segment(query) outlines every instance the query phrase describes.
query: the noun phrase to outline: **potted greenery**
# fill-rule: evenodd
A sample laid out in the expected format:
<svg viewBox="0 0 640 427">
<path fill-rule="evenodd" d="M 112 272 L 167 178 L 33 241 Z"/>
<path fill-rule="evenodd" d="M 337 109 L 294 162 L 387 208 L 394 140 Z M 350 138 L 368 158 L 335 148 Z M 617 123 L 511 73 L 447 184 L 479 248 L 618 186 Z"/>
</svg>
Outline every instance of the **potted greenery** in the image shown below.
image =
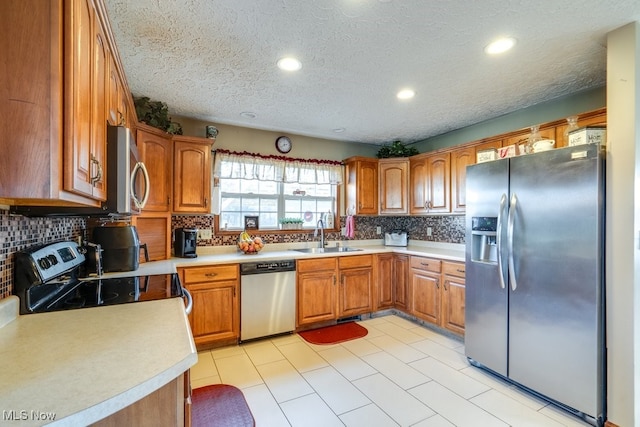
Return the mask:
<svg viewBox="0 0 640 427">
<path fill-rule="evenodd" d="M 298 218 L 280 218 L 279 221 L 281 228 L 281 229 L 286 230 L 298 229 L 302 229 L 303 221 L 302 219 Z"/>
<path fill-rule="evenodd" d="M 168 133 L 182 135 L 182 126 L 178 122 L 173 122 L 168 114 L 168 107 L 166 103 L 158 101 L 152 101 L 147 97 L 134 97 L 134 103 L 138 120 L 156 128 L 160 129 Z"/>
<path fill-rule="evenodd" d="M 404 157 L 408 157 L 414 155 L 419 154 L 418 150 L 414 147 L 408 147 L 403 144 L 399 141 L 395 141 L 388 145 L 383 145 L 379 150 L 377 154 L 377 158 L 387 158 Z"/>
</svg>

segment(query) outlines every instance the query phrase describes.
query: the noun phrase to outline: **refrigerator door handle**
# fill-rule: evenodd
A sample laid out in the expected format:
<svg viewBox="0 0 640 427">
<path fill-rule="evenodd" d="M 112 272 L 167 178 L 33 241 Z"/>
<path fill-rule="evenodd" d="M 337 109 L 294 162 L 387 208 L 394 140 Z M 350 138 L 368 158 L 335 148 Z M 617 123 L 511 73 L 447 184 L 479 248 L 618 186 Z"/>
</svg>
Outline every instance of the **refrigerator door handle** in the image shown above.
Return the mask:
<svg viewBox="0 0 640 427">
<path fill-rule="evenodd" d="M 506 287 L 503 267 L 502 252 L 502 229 L 503 215 L 507 202 L 507 195 L 503 193 L 501 197 L 499 210 L 497 220 L 497 234 L 496 238 L 497 242 L 497 257 L 499 273 L 500 283 L 502 290 Z"/>
<path fill-rule="evenodd" d="M 513 291 L 515 291 L 517 287 L 513 249 L 514 245 L 514 225 L 517 206 L 517 197 L 515 193 L 513 193 L 511 199 L 508 216 L 507 233 L 508 249 L 508 263 L 509 277 L 511 285 Z"/>
</svg>

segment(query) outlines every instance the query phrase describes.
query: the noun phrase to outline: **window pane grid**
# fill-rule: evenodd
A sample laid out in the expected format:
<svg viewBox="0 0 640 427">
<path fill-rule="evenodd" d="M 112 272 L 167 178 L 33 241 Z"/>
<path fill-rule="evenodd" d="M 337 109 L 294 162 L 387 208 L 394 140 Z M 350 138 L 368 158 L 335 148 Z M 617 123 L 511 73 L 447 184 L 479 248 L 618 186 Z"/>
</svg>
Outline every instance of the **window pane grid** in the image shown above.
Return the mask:
<svg viewBox="0 0 640 427">
<path fill-rule="evenodd" d="M 302 218 L 304 228 L 315 228 L 318 219 L 322 218 L 325 213 L 335 211 L 336 191 L 335 185 L 325 184 L 301 184 L 243 179 L 222 179 L 218 180 L 221 188 L 221 200 L 220 225 L 223 229 L 234 230 L 240 230 L 244 228 L 244 215 L 259 216 L 259 229 L 279 229 L 279 218 Z"/>
</svg>

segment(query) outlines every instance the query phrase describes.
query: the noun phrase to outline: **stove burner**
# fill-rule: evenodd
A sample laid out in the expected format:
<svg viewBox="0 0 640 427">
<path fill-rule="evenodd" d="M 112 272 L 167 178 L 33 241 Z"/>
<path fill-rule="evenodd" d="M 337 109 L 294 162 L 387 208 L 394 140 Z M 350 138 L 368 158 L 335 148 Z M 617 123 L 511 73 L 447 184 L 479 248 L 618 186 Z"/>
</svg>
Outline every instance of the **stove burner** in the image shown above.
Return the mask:
<svg viewBox="0 0 640 427">
<path fill-rule="evenodd" d="M 77 295 L 69 298 L 65 300 L 63 304 L 67 308 L 80 308 L 84 307 L 86 300 L 84 297 L 78 296 Z"/>
<path fill-rule="evenodd" d="M 103 291 L 101 295 L 103 303 L 107 303 L 116 299 L 119 297 L 119 294 L 115 292 L 105 292 Z"/>
</svg>

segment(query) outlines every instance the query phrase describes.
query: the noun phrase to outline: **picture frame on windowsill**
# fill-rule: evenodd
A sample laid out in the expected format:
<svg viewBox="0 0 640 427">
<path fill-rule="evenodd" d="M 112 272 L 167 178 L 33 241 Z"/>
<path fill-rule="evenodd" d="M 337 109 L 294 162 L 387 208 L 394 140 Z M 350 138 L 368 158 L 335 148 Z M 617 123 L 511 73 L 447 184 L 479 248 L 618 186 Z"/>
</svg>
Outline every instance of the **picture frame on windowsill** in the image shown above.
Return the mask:
<svg viewBox="0 0 640 427">
<path fill-rule="evenodd" d="M 244 216 L 244 226 L 245 230 L 258 230 L 259 228 L 259 216 Z"/>
</svg>

